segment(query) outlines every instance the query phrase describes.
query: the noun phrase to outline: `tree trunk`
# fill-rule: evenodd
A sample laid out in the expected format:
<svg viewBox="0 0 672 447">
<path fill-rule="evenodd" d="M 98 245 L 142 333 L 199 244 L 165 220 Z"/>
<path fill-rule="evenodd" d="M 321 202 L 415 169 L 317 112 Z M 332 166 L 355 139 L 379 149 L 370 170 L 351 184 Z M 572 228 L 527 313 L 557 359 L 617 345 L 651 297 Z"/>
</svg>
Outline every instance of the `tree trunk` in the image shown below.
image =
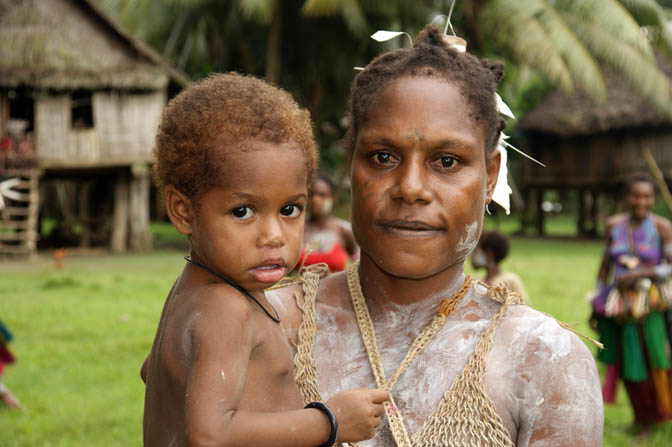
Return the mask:
<svg viewBox="0 0 672 447">
<path fill-rule="evenodd" d="M 467 41 L 469 51 L 477 53 L 482 49 L 482 44 L 483 44 L 481 35 L 479 31 L 479 23 L 480 14 L 483 4 L 483 0 L 473 0 L 468 3 L 468 7 L 464 8 L 467 18 L 465 22 L 465 36 L 461 36 Z"/>
<path fill-rule="evenodd" d="M 281 52 L 282 28 L 282 0 L 276 0 L 274 1 L 267 46 L 266 65 L 266 79 L 270 82 L 277 84 L 279 81 L 280 74 Z"/>
</svg>

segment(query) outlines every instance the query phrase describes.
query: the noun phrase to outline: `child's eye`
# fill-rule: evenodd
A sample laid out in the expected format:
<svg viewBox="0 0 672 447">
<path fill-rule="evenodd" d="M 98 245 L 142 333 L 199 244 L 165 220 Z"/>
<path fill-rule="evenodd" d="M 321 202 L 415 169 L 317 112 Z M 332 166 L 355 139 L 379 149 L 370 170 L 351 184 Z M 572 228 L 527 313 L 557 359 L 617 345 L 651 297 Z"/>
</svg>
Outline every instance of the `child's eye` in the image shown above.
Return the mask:
<svg viewBox="0 0 672 447">
<path fill-rule="evenodd" d="M 281 214 L 286 217 L 298 217 L 301 213 L 302 209 L 300 206 L 294 205 L 288 205 L 284 207 L 280 210 Z"/>
<path fill-rule="evenodd" d="M 232 210 L 232 213 L 236 218 L 241 219 L 248 219 L 252 217 L 253 217 L 254 213 L 252 209 L 250 207 L 246 206 L 242 206 L 236 208 Z"/>
</svg>

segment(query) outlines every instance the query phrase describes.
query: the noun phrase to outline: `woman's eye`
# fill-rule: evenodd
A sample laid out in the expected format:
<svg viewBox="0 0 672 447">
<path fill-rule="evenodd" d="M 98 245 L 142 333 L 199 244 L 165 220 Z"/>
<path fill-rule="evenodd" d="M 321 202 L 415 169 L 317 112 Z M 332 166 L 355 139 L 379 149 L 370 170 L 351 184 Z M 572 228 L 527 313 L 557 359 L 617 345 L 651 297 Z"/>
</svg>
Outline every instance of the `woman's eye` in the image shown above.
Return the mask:
<svg viewBox="0 0 672 447">
<path fill-rule="evenodd" d="M 253 210 L 250 207 L 246 206 L 242 206 L 236 208 L 232 210 L 232 213 L 236 218 L 241 219 L 247 219 L 251 218 L 254 214 Z"/>
<path fill-rule="evenodd" d="M 288 205 L 284 207 L 280 210 L 281 214 L 286 217 L 297 217 L 301 214 L 302 208 L 296 205 Z"/>
<path fill-rule="evenodd" d="M 373 161 L 379 164 L 389 164 L 393 162 L 394 161 L 393 157 L 390 153 L 386 152 L 377 152 L 372 155 L 371 158 Z"/>
<path fill-rule="evenodd" d="M 440 158 L 441 166 L 444 168 L 450 168 L 454 167 L 457 162 L 457 160 L 453 157 L 449 156 L 445 156 Z"/>
</svg>

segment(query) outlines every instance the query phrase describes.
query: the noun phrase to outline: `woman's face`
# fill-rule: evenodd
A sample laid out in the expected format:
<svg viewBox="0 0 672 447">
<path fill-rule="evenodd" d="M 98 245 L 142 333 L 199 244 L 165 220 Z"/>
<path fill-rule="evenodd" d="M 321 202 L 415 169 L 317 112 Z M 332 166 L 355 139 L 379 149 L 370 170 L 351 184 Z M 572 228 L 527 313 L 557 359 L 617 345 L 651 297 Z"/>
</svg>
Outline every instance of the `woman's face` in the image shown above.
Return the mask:
<svg viewBox="0 0 672 447">
<path fill-rule="evenodd" d="M 426 278 L 462 262 L 478 243 L 486 201 L 490 200 L 499 168 L 499 155 L 492 152 L 486 165 L 485 137 L 482 129 L 471 115 L 472 111 L 455 85 L 443 79 L 406 77 L 395 81 L 386 87 L 358 132 L 351 168 L 353 196 L 353 231 L 364 256 L 368 256 L 384 271 L 392 275 L 407 278 Z"/>
<path fill-rule="evenodd" d="M 655 193 L 653 185 L 647 181 L 637 181 L 631 185 L 627 198 L 627 202 L 632 216 L 636 219 L 641 220 L 647 217 L 654 204 L 655 198 Z"/>
</svg>

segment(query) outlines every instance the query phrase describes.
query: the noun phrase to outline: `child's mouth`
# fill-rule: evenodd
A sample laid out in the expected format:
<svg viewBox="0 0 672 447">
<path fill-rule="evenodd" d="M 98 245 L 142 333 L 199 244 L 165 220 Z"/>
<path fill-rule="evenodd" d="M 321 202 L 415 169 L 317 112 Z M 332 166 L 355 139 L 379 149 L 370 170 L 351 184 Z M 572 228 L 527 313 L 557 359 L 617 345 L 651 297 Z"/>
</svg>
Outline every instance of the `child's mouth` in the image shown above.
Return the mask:
<svg viewBox="0 0 672 447">
<path fill-rule="evenodd" d="M 268 262 L 256 267 L 251 269 L 251 273 L 254 279 L 261 282 L 268 283 L 276 283 L 285 276 L 286 270 L 284 263 L 278 262 L 274 262 L 272 263 Z"/>
</svg>

